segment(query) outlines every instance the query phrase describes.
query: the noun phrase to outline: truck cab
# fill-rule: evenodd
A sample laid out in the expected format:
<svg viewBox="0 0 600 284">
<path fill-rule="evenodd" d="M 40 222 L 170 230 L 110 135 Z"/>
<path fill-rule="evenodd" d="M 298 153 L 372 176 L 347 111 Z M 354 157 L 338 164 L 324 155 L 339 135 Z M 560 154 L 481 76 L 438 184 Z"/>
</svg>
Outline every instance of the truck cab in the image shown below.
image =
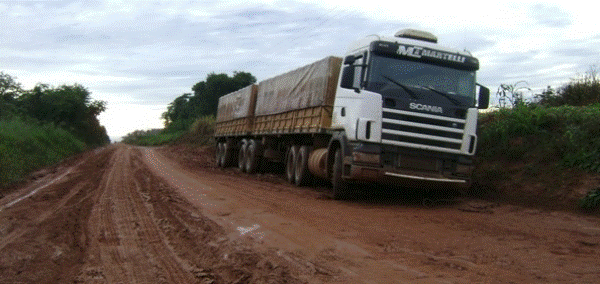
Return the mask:
<svg viewBox="0 0 600 284">
<path fill-rule="evenodd" d="M 394 37 L 370 36 L 351 45 L 343 61 L 337 88 L 332 117 L 333 138 L 330 143 L 328 151 L 329 174 L 336 190 L 336 182 L 343 187 L 347 181 L 382 181 L 398 185 L 434 188 L 466 188 L 470 186 L 477 140 L 476 129 L 478 110 L 487 108 L 490 90 L 476 83 L 476 72 L 479 68 L 479 61 L 468 52 L 443 47 L 437 44 L 437 37 L 427 32 L 407 29 L 399 31 Z M 340 187 L 338 195 L 343 195 L 344 189 Z"/>
</svg>

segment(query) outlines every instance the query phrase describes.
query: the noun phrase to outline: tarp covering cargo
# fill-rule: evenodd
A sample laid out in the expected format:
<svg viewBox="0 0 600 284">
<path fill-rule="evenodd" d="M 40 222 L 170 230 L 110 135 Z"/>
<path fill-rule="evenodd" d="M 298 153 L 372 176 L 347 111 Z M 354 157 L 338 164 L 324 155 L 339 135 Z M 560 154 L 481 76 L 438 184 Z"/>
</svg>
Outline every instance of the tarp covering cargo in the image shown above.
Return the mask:
<svg viewBox="0 0 600 284">
<path fill-rule="evenodd" d="M 256 98 L 256 85 L 252 85 L 223 96 L 219 98 L 217 115 L 216 122 L 222 122 L 252 116 L 254 110 Z"/>
<path fill-rule="evenodd" d="M 217 119 L 215 127 L 215 136 L 240 135 L 246 135 L 252 130 L 253 116 L 256 101 L 257 85 L 251 85 L 247 87 L 221 97 L 218 104 Z"/>
<path fill-rule="evenodd" d="M 311 64 L 286 73 L 260 82 L 258 90 L 255 115 L 258 116 L 274 114 L 313 107 L 322 106 L 331 106 L 334 102 L 336 86 L 342 59 L 337 57 L 328 57 Z"/>
</svg>

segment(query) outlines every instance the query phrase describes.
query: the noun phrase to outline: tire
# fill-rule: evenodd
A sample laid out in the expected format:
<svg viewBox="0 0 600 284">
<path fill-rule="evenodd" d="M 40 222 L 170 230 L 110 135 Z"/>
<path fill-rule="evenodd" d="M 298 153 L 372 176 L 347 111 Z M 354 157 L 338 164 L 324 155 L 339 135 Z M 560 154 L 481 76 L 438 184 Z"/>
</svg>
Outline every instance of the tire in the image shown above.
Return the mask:
<svg viewBox="0 0 600 284">
<path fill-rule="evenodd" d="M 258 168 L 260 163 L 261 151 L 261 147 L 260 143 L 256 140 L 249 140 L 247 145 L 246 152 L 246 158 L 245 156 L 246 163 L 245 168 L 246 172 L 251 174 L 256 172 Z"/>
<path fill-rule="evenodd" d="M 332 198 L 336 200 L 343 200 L 348 199 L 349 195 L 349 188 L 347 182 L 342 179 L 343 162 L 343 158 L 341 149 L 337 149 L 335 153 L 333 168 L 332 175 Z"/>
<path fill-rule="evenodd" d="M 222 152 L 223 158 L 222 167 L 229 167 L 233 164 L 234 149 L 232 141 L 228 141 L 223 143 L 223 148 Z"/>
<path fill-rule="evenodd" d="M 223 144 L 219 142 L 217 145 L 215 152 L 215 156 L 216 166 L 218 167 L 222 167 L 222 162 Z"/>
<path fill-rule="evenodd" d="M 246 158 L 246 153 L 247 141 L 244 139 L 243 139 L 239 150 L 238 161 L 238 168 L 241 170 L 239 171 L 245 172 Z"/>
<path fill-rule="evenodd" d="M 308 162 L 309 156 L 313 148 L 308 146 L 304 145 L 300 146 L 296 156 L 295 165 L 295 185 L 300 186 L 307 185 L 311 179 L 311 174 L 308 168 Z"/>
<path fill-rule="evenodd" d="M 295 184 L 295 172 L 296 158 L 298 150 L 298 146 L 294 145 L 290 147 L 289 148 L 286 155 L 286 178 L 290 183 Z"/>
</svg>

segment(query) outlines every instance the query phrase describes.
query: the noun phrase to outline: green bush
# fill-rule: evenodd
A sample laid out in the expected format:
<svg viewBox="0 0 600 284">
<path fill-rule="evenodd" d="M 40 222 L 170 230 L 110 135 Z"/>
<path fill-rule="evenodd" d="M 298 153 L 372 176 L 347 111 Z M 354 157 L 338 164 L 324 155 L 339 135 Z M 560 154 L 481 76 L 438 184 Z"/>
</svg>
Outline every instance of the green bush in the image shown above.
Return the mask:
<svg viewBox="0 0 600 284">
<path fill-rule="evenodd" d="M 536 105 L 525 105 L 511 109 L 502 109 L 496 112 L 482 115 L 479 133 L 479 155 L 484 158 L 495 158 L 513 160 L 522 159 L 533 155 L 538 156 L 544 156 L 550 159 L 558 158 L 562 165 L 570 167 L 576 166 L 591 171 L 600 171 L 600 156 L 597 151 L 600 147 L 600 104 L 584 107 L 565 106 L 555 107 L 547 107 Z"/>
<path fill-rule="evenodd" d="M 32 171 L 36 169 L 56 162 L 68 156 L 82 151 L 86 148 L 85 144 L 76 138 L 70 133 L 51 124 L 42 124 L 32 119 L 16 118 L 0 120 L 0 186 L 4 186 L 19 180 Z"/>
<path fill-rule="evenodd" d="M 121 142 L 134 145 L 147 146 L 157 146 L 167 144 L 175 140 L 186 132 L 182 130 L 174 130 L 152 129 L 154 130 L 140 131 L 135 131 L 126 135 Z"/>
<path fill-rule="evenodd" d="M 598 69 L 593 65 L 587 72 L 573 79 L 568 83 L 556 90 L 549 87 L 540 94 L 536 95 L 537 103 L 542 105 L 553 106 L 571 105 L 572 106 L 583 106 L 600 103 L 600 78 L 598 78 Z"/>
<path fill-rule="evenodd" d="M 189 130 L 189 132 L 195 135 L 206 136 L 212 136 L 214 133 L 216 120 L 214 115 L 207 115 L 207 116 L 203 116 L 195 120 L 193 124 L 191 126 Z"/>
<path fill-rule="evenodd" d="M 600 188 L 595 188 L 597 189 L 590 190 L 586 196 L 579 201 L 579 206 L 584 209 L 589 210 L 600 208 Z"/>
<path fill-rule="evenodd" d="M 156 146 L 175 143 L 202 144 L 209 143 L 214 133 L 215 117 L 211 115 L 208 115 L 197 118 L 188 129 L 184 130 L 177 128 L 156 129 L 143 131 L 138 130 L 128 134 L 123 138 L 122 143 L 145 146 Z"/>
</svg>

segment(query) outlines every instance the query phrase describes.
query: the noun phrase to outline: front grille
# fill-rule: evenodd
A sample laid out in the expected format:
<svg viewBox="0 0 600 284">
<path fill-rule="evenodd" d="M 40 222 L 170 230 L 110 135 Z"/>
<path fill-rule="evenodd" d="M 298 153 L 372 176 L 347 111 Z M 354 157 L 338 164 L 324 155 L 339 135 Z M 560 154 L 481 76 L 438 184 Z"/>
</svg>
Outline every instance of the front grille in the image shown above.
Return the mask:
<svg viewBox="0 0 600 284">
<path fill-rule="evenodd" d="M 382 143 L 389 144 L 412 148 L 438 150 L 439 151 L 453 153 L 460 153 L 463 142 L 464 130 L 466 123 L 466 119 L 453 118 L 436 115 L 384 108 L 383 110 L 382 131 Z"/>
</svg>

